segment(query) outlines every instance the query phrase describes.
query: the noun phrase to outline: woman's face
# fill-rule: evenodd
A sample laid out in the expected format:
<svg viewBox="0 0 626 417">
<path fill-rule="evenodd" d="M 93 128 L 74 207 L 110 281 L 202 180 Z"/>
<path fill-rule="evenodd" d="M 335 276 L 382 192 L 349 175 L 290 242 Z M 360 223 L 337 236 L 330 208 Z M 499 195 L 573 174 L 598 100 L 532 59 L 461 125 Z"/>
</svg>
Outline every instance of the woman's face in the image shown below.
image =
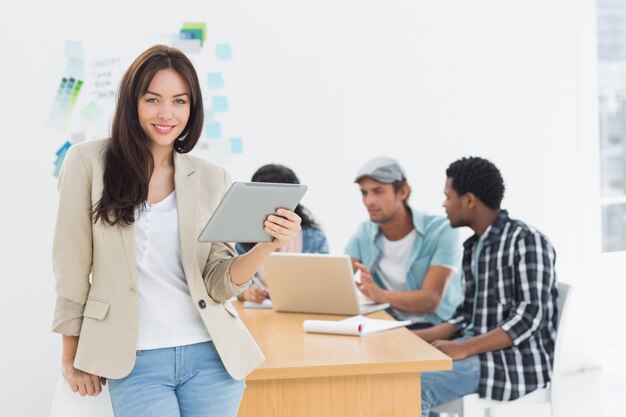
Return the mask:
<svg viewBox="0 0 626 417">
<path fill-rule="evenodd" d="M 146 93 L 138 98 L 138 119 L 143 130 L 150 139 L 152 147 L 165 147 L 172 148 L 175 140 L 184 130 L 190 115 L 190 97 L 187 85 L 183 78 L 173 69 L 164 69 L 157 72 L 152 80 Z"/>
</svg>

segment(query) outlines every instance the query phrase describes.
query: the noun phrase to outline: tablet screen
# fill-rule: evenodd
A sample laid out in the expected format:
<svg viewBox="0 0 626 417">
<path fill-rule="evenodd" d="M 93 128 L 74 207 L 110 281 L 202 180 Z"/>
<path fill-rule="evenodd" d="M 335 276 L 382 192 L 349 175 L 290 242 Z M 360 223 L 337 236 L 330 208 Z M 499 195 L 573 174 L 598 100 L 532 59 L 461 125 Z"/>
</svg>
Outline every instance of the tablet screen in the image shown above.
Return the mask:
<svg viewBox="0 0 626 417">
<path fill-rule="evenodd" d="M 204 242 L 268 242 L 274 239 L 264 231 L 263 224 L 268 215 L 273 214 L 279 208 L 286 208 L 293 211 L 307 190 L 307 186 L 300 184 L 292 184 L 253 182 L 234 182 L 228 190 L 201 233 L 198 239 Z"/>
</svg>

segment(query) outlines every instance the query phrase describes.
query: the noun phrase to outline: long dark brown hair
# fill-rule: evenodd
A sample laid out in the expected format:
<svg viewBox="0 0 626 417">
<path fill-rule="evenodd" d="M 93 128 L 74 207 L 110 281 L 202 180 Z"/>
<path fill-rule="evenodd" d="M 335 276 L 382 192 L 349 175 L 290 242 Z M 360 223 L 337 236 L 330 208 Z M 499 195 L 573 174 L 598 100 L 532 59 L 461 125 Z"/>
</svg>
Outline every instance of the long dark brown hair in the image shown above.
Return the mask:
<svg viewBox="0 0 626 417">
<path fill-rule="evenodd" d="M 113 120 L 110 140 L 104 152 L 104 186 L 101 198 L 93 209 L 92 215 L 94 223 L 100 220 L 109 225 L 131 225 L 134 221 L 134 211 L 137 206 L 147 200 L 149 183 L 154 167 L 154 163 L 150 147 L 150 140 L 141 127 L 138 117 L 138 100 L 146 93 L 153 78 L 158 71 L 165 69 L 173 69 L 186 81 L 190 96 L 190 115 L 186 126 L 174 145 L 174 151 L 181 153 L 186 153 L 192 150 L 200 138 L 204 119 L 201 91 L 197 75 L 192 63 L 180 50 L 163 45 L 155 45 L 139 55 L 127 70 L 121 82 L 118 93 L 116 110 Z"/>
</svg>

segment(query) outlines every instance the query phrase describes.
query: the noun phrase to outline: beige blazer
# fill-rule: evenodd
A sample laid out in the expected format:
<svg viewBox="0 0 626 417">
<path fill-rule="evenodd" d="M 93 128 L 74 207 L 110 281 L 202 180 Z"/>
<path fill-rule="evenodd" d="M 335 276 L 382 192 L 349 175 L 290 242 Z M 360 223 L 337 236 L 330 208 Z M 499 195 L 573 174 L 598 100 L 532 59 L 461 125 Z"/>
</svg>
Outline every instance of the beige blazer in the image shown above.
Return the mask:
<svg viewBox="0 0 626 417">
<path fill-rule="evenodd" d="M 128 375 L 134 366 L 138 327 L 138 308 L 137 275 L 134 236 L 134 226 L 110 226 L 91 222 L 91 207 L 100 200 L 103 188 L 103 152 L 108 140 L 97 140 L 74 145 L 68 150 L 59 179 L 59 206 L 53 246 L 53 267 L 56 280 L 56 304 L 52 331 L 70 336 L 80 336 L 74 364 L 77 368 L 96 375 L 117 379 Z M 230 279 L 229 268 L 236 255 L 232 244 L 198 242 L 198 236 L 230 184 L 230 179 L 225 170 L 196 157 L 174 153 L 174 161 L 182 263 L 192 299 L 229 374 L 236 379 L 241 379 L 263 362 L 264 356 L 239 318 L 237 311 L 228 300 L 243 291 L 248 285 L 237 286 Z"/>
</svg>

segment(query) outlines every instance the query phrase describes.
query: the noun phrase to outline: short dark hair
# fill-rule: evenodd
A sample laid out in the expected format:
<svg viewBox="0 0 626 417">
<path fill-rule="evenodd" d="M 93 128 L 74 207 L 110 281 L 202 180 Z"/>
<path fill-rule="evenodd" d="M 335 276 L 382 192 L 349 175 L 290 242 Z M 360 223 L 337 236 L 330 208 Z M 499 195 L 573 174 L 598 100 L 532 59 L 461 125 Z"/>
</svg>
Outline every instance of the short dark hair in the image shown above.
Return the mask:
<svg viewBox="0 0 626 417">
<path fill-rule="evenodd" d="M 402 177 L 401 179 L 393 182 L 391 184 L 393 187 L 395 195 L 396 194 L 398 194 L 406 184 L 407 187 L 408 185 L 409 191 L 405 200 L 404 201 L 404 205 L 406 208 L 410 208 L 409 207 L 408 201 L 411 193 L 411 189 L 406 178 Z"/>
<path fill-rule="evenodd" d="M 491 209 L 499 209 L 502 200 L 504 196 L 505 186 L 504 182 L 499 170 L 493 163 L 486 159 L 478 157 L 464 157 L 450 164 L 446 172 L 447 177 L 452 179 L 451 184 L 453 188 L 460 196 L 470 192 L 472 193 Z"/>
</svg>

